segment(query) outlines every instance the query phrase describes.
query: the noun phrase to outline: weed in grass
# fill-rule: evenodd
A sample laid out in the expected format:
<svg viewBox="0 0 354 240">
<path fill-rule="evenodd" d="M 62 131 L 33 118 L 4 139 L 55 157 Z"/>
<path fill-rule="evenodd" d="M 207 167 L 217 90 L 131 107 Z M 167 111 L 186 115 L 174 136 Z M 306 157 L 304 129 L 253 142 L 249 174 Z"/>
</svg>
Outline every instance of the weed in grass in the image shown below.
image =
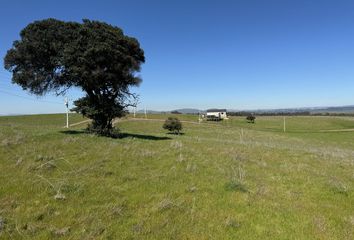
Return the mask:
<svg viewBox="0 0 354 240">
<path fill-rule="evenodd" d="M 37 155 L 34 160 L 37 162 L 45 162 L 52 161 L 54 158 L 51 156 L 45 156 L 44 154 L 44 156 L 40 154 L 41 155 Z"/>
<path fill-rule="evenodd" d="M 122 180 L 125 184 L 125 182 L 129 182 L 138 180 L 139 179 L 135 176 L 131 174 L 126 174 L 128 175 L 124 175 L 122 178 Z"/>
<path fill-rule="evenodd" d="M 197 187 L 193 186 L 191 188 L 190 186 L 187 190 L 188 192 L 193 193 L 197 191 L 198 190 Z"/>
<path fill-rule="evenodd" d="M 225 226 L 228 228 L 239 228 L 241 226 L 240 223 L 233 218 L 231 217 L 227 217 L 226 221 L 225 222 Z"/>
<path fill-rule="evenodd" d="M 48 205 L 45 205 L 43 209 L 37 214 L 36 220 L 42 220 L 47 217 L 55 215 L 57 213 L 56 208 L 53 207 Z M 41 202 L 39 201 L 35 203 L 37 204 L 36 205 L 42 206 Z"/>
<path fill-rule="evenodd" d="M 62 193 L 60 191 L 59 189 L 54 197 L 55 200 L 66 200 L 66 196 Z"/>
<path fill-rule="evenodd" d="M 144 231 L 144 227 L 143 223 L 137 223 L 139 224 L 134 224 L 132 227 L 132 231 L 136 233 L 143 233 Z"/>
<path fill-rule="evenodd" d="M 68 144 L 77 142 L 79 139 L 79 138 L 74 137 L 70 136 L 65 138 L 64 137 L 63 142 L 64 144 Z"/>
<path fill-rule="evenodd" d="M 196 199 L 194 196 L 193 199 L 191 210 L 190 212 L 191 214 L 191 219 L 193 223 L 195 216 L 196 203 Z"/>
<path fill-rule="evenodd" d="M 183 146 L 182 142 L 178 141 L 172 141 L 170 145 L 171 147 L 177 149 L 181 149 Z"/>
<path fill-rule="evenodd" d="M 246 162 L 248 158 L 247 157 L 246 155 L 238 153 L 237 153 L 233 155 L 233 161 L 236 162 L 240 163 L 242 162 Z"/>
<path fill-rule="evenodd" d="M 244 183 L 245 172 L 240 163 L 236 171 L 232 165 L 231 170 L 232 170 L 231 175 L 231 180 L 225 184 L 225 190 L 230 191 L 236 191 L 244 193 L 248 192 L 248 191 Z"/>
<path fill-rule="evenodd" d="M 326 223 L 326 222 L 323 216 L 318 216 L 320 217 L 314 217 L 313 222 L 315 227 L 318 232 L 323 233 L 325 232 L 327 228 Z"/>
<path fill-rule="evenodd" d="M 33 170 L 42 170 L 46 171 L 46 170 L 48 171 L 53 170 L 57 168 L 56 163 L 55 165 L 53 161 L 49 161 L 47 162 L 46 162 L 35 167 Z"/>
<path fill-rule="evenodd" d="M 81 184 L 75 183 L 73 184 L 65 184 L 61 185 L 60 190 L 61 193 L 66 194 L 75 194 L 77 196 L 83 195 L 84 193 L 84 189 Z"/>
<path fill-rule="evenodd" d="M 18 207 L 18 203 L 13 196 L 9 197 L 0 198 L 0 214 L 7 209 L 14 209 Z"/>
<path fill-rule="evenodd" d="M 196 171 L 197 169 L 197 165 L 193 163 L 188 163 L 186 167 L 186 172 L 191 173 Z"/>
<path fill-rule="evenodd" d="M 266 186 L 261 184 L 261 185 L 258 186 L 256 192 L 255 191 L 255 196 L 263 197 L 267 195 L 269 191 L 267 187 Z"/>
<path fill-rule="evenodd" d="M 37 221 L 42 221 L 44 219 L 45 215 L 44 213 L 41 213 L 39 214 L 35 217 L 36 222 Z"/>
<path fill-rule="evenodd" d="M 124 213 L 126 207 L 123 205 L 116 205 L 118 206 L 114 206 L 111 210 L 111 211 L 110 215 L 116 217 L 121 217 L 125 214 Z"/>
<path fill-rule="evenodd" d="M 3 139 L 1 142 L 1 146 L 3 147 L 7 147 L 11 145 L 11 140 L 9 139 Z"/>
<path fill-rule="evenodd" d="M 239 182 L 234 180 L 231 181 L 225 184 L 225 186 L 224 186 L 226 191 L 236 191 L 244 193 L 247 193 L 248 191 L 246 187 L 246 186 Z"/>
<path fill-rule="evenodd" d="M 37 224 L 31 223 L 27 223 L 21 228 L 26 231 L 26 234 L 33 235 L 34 235 L 40 231 L 41 231 L 41 227 Z M 16 226 L 13 227 L 19 232 L 18 227 Z"/>
<path fill-rule="evenodd" d="M 0 235 L 3 230 L 4 230 L 5 226 L 5 221 L 0 215 Z"/>
<path fill-rule="evenodd" d="M 114 175 L 114 172 L 110 171 L 104 171 L 103 175 L 106 177 Z"/>
<path fill-rule="evenodd" d="M 23 158 L 21 157 L 20 157 L 16 160 L 16 164 L 14 165 L 18 166 L 23 162 Z"/>
<path fill-rule="evenodd" d="M 177 162 L 182 163 L 180 162 L 184 162 L 185 158 L 184 160 L 184 157 L 182 153 L 179 153 L 179 155 L 177 159 Z"/>
<path fill-rule="evenodd" d="M 6 138 L 2 140 L 0 145 L 4 147 L 9 147 L 14 145 L 18 145 L 24 142 L 25 137 L 24 136 L 22 133 L 17 133 L 16 135 L 10 138 Z"/>
<path fill-rule="evenodd" d="M 53 230 L 53 232 L 52 232 L 54 236 L 61 237 L 66 235 L 70 232 L 71 228 L 69 227 L 64 227 L 64 228 Z"/>
<path fill-rule="evenodd" d="M 244 130 L 245 129 L 241 128 L 239 134 L 240 139 L 240 143 L 243 143 L 244 141 Z"/>
<path fill-rule="evenodd" d="M 142 149 L 140 153 L 141 156 L 145 158 L 152 158 L 155 154 L 155 152 L 147 149 Z"/>
<path fill-rule="evenodd" d="M 331 178 L 330 184 L 329 182 L 330 187 L 334 193 L 338 194 L 342 194 L 343 195 L 348 196 L 349 190 L 348 186 L 346 184 L 339 180 L 335 178 L 333 178 L 332 180 Z"/>
<path fill-rule="evenodd" d="M 160 202 L 159 202 L 157 207 L 158 211 L 162 212 L 172 208 L 173 206 L 174 208 L 174 203 L 169 199 L 164 199 Z"/>
<path fill-rule="evenodd" d="M 354 228 L 354 216 L 350 216 L 349 218 L 348 216 L 348 220 L 349 224 L 351 224 Z"/>
</svg>

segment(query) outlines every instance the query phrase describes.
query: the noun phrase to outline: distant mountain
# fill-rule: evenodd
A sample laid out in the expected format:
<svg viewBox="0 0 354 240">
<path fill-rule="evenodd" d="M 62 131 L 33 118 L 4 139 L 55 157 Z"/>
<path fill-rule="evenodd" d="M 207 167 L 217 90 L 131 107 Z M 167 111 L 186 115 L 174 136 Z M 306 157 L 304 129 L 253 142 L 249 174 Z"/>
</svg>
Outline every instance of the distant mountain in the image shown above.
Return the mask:
<svg viewBox="0 0 354 240">
<path fill-rule="evenodd" d="M 351 106 L 326 107 L 310 107 L 294 108 L 274 109 L 266 109 L 246 110 L 233 110 L 229 109 L 228 112 L 243 112 L 264 113 L 290 113 L 305 112 L 309 112 L 314 114 L 317 113 L 354 113 L 354 105 L 350 105 Z"/>
<path fill-rule="evenodd" d="M 318 108 L 310 110 L 311 113 L 343 113 L 354 113 L 354 105 L 350 106 L 348 106 L 332 107 Z"/>
<path fill-rule="evenodd" d="M 177 111 L 183 114 L 198 114 L 200 112 L 205 112 L 202 110 L 190 108 L 185 108 L 181 109 L 177 109 L 170 112 Z"/>
<path fill-rule="evenodd" d="M 227 109 L 228 112 L 243 112 L 264 113 L 288 113 L 309 112 L 314 114 L 319 113 L 354 113 L 354 105 L 350 105 L 348 106 L 326 107 L 310 107 L 294 108 L 272 109 L 251 109 L 245 110 Z M 162 111 L 150 110 L 146 110 L 148 114 L 154 114 L 169 113 L 175 111 L 177 111 L 183 114 L 193 114 L 204 113 L 207 111 L 205 110 L 198 109 L 192 108 L 180 108 L 182 109 L 177 109 L 170 111 Z M 137 111 L 137 113 L 143 113 L 146 111 L 142 109 Z"/>
<path fill-rule="evenodd" d="M 160 114 L 165 112 L 162 111 L 148 110 L 146 110 L 146 113 L 149 114 Z M 145 112 L 145 110 L 141 109 L 143 110 L 138 110 L 137 113 L 144 114 Z"/>
<path fill-rule="evenodd" d="M 146 110 L 147 113 L 150 114 L 157 114 L 168 113 L 172 112 L 177 111 L 183 114 L 198 114 L 200 112 L 205 112 L 202 110 L 190 108 L 184 108 L 182 109 L 177 109 L 169 111 L 162 111 L 150 110 Z M 136 112 L 138 113 L 145 113 L 145 111 L 144 109 L 141 109 Z"/>
</svg>

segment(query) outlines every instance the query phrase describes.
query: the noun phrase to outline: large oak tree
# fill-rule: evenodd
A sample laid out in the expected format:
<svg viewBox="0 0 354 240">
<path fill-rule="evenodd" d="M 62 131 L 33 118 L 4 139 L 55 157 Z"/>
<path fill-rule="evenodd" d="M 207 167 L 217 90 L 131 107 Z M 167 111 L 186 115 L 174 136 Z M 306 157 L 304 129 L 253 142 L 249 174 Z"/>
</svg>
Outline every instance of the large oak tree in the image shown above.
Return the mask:
<svg viewBox="0 0 354 240">
<path fill-rule="evenodd" d="M 112 122 L 114 118 L 123 116 L 127 107 L 134 104 L 135 94 L 131 92 L 131 87 L 139 85 L 141 79 L 137 74 L 140 70 L 140 66 L 145 60 L 144 53 L 136 39 L 125 35 L 121 29 L 103 22 L 86 20 L 81 23 L 60 21 L 55 19 L 47 19 L 31 23 L 20 32 L 20 40 L 14 41 L 13 46 L 7 53 L 4 60 L 5 68 L 13 73 L 12 82 L 19 85 L 25 90 L 37 95 L 43 95 L 54 90 L 58 94 L 64 94 L 69 88 L 74 87 L 80 88 L 85 93 L 84 97 L 74 101 L 75 106 L 74 110 L 93 120 L 90 129 L 99 134 L 110 135 L 113 129 Z"/>
</svg>

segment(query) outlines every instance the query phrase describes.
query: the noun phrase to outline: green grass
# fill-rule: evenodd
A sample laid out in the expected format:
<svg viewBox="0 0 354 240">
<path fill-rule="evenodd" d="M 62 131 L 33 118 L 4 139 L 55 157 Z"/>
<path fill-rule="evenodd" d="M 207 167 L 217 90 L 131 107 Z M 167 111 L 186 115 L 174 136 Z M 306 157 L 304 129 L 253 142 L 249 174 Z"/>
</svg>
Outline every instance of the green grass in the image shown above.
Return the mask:
<svg viewBox="0 0 354 240">
<path fill-rule="evenodd" d="M 315 132 L 321 130 L 346 129 L 350 128 L 354 128 L 354 117 L 334 117 L 312 116 L 285 116 L 286 122 L 286 127 L 288 132 Z M 245 121 L 245 117 L 232 117 L 229 121 L 225 121 L 224 124 L 230 123 L 230 124 L 251 129 L 266 131 L 283 132 L 283 116 L 276 117 L 272 116 L 259 116 L 255 119 L 257 124 L 250 124 Z"/>
<path fill-rule="evenodd" d="M 256 124 L 247 124 L 244 118 L 235 118 L 219 123 L 197 123 L 197 116 L 179 115 L 181 119 L 195 123 L 184 122 L 184 135 L 165 134 L 160 121 L 124 121 L 118 124 L 125 136 L 119 140 L 85 134 L 81 131 L 86 125 L 78 125 L 67 131 L 63 127 L 65 120 L 64 115 L 38 115 L 34 116 L 0 117 L 0 239 L 240 239 L 354 239 L 354 132 L 318 132 L 325 130 L 354 128 L 354 121 L 350 118 L 322 117 L 287 117 L 288 132 L 282 133 L 282 117 L 257 117 Z M 79 115 L 71 115 L 72 122 L 79 122 L 83 120 Z M 167 115 L 149 115 L 149 118 L 164 119 Z"/>
</svg>

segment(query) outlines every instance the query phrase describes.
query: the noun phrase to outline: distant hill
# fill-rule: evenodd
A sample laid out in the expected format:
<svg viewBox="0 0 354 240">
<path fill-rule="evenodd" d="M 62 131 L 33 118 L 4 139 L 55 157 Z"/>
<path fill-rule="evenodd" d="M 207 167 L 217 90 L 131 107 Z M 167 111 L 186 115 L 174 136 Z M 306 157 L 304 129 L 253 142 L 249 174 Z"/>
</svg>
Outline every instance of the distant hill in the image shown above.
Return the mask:
<svg viewBox="0 0 354 240">
<path fill-rule="evenodd" d="M 249 112 L 259 114 L 270 114 L 275 113 L 273 114 L 282 113 L 288 113 L 293 114 L 300 113 L 304 113 L 306 112 L 310 114 L 323 114 L 327 113 L 332 114 L 350 114 L 354 113 L 354 105 L 350 105 L 351 106 L 326 107 L 312 107 L 294 108 L 274 109 L 268 109 L 244 110 L 240 110 L 228 109 L 228 112 L 233 112 L 237 113 L 238 112 Z"/>
<path fill-rule="evenodd" d="M 198 114 L 199 112 L 203 112 L 203 110 L 196 109 L 190 108 L 185 108 L 181 109 L 177 109 L 172 111 L 177 111 L 183 114 Z"/>
<path fill-rule="evenodd" d="M 164 113 L 164 111 L 160 111 L 150 110 L 146 110 L 147 114 L 159 114 Z M 143 110 L 138 110 L 137 113 L 144 114 L 145 112 L 145 110 L 141 109 Z"/>
<path fill-rule="evenodd" d="M 229 109 L 226 111 L 231 112 L 243 112 L 264 113 L 289 113 L 310 112 L 311 114 L 328 113 L 354 113 L 354 105 L 350 105 L 348 106 L 326 107 L 312 107 L 294 108 L 272 109 L 255 109 L 243 110 Z M 147 110 L 148 115 L 149 114 L 154 114 L 169 113 L 175 111 L 177 111 L 183 114 L 195 114 L 207 112 L 204 110 L 192 108 L 180 108 L 182 109 L 177 109 L 169 111 L 165 111 Z M 142 109 L 143 110 L 138 110 L 137 113 L 143 113 L 146 111 Z"/>
<path fill-rule="evenodd" d="M 313 113 L 345 113 L 354 113 L 354 105 L 350 106 L 348 106 L 332 107 L 321 108 L 315 109 L 311 109 L 310 112 Z"/>
<path fill-rule="evenodd" d="M 184 114 L 198 114 L 200 112 L 204 112 L 204 110 L 195 109 L 191 108 L 184 108 L 182 109 L 177 109 L 169 111 L 164 111 L 150 110 L 146 110 L 147 113 L 150 114 L 157 114 L 168 113 L 176 111 L 181 113 Z M 138 113 L 145 113 L 145 111 L 144 109 L 141 109 L 136 112 Z"/>
</svg>

